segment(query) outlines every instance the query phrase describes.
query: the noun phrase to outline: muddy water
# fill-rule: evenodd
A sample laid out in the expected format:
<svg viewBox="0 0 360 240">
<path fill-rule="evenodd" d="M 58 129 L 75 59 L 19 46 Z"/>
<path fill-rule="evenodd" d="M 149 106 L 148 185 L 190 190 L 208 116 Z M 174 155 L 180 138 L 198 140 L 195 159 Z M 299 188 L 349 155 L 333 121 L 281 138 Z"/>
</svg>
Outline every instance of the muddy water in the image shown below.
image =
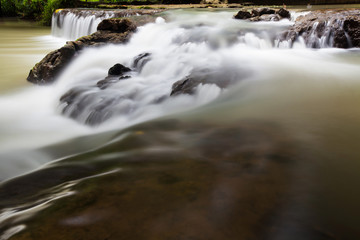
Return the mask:
<svg viewBox="0 0 360 240">
<path fill-rule="evenodd" d="M 38 26 L 36 23 L 22 21 L 14 19 L 1 19 L 0 24 L 0 91 L 4 93 L 5 91 L 27 85 L 25 80 L 29 71 L 34 65 L 34 64 L 42 59 L 44 55 L 50 51 L 55 49 L 65 42 L 54 38 L 50 37 L 51 28 Z"/>
</svg>

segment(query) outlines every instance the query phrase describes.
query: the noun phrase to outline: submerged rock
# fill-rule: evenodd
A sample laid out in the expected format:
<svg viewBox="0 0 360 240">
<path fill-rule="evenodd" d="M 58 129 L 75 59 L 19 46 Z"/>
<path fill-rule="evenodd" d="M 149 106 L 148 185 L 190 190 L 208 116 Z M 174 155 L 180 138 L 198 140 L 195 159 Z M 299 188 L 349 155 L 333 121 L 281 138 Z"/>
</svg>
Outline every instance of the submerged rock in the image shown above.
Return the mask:
<svg viewBox="0 0 360 240">
<path fill-rule="evenodd" d="M 217 86 L 222 89 L 228 87 L 239 79 L 244 77 L 248 74 L 244 69 L 244 76 L 240 76 L 235 73 L 228 72 L 227 73 L 225 69 L 224 72 L 220 71 L 215 71 L 207 69 L 203 70 L 193 71 L 190 75 L 176 82 L 172 85 L 172 89 L 170 95 L 171 96 L 176 96 L 182 94 L 186 94 L 191 95 L 195 93 L 197 87 L 201 84 L 213 84 Z"/>
<path fill-rule="evenodd" d="M 143 53 L 141 54 L 140 54 L 136 57 L 135 58 L 133 63 L 132 66 L 134 68 L 139 72 L 141 72 L 141 71 L 145 64 L 151 60 L 151 53 Z"/>
<path fill-rule="evenodd" d="M 297 18 L 294 25 L 280 36 L 280 41 L 290 41 L 292 43 L 300 38 L 302 38 L 307 46 L 312 48 L 333 47 L 341 48 L 360 47 L 360 10 L 318 10 Z"/>
</svg>

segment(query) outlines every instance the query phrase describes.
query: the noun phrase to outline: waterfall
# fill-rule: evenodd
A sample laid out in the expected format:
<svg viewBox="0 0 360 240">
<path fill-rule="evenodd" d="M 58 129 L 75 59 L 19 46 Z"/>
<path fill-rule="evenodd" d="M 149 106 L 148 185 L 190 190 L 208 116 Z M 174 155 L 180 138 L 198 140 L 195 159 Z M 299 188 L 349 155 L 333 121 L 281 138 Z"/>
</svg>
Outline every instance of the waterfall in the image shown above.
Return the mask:
<svg viewBox="0 0 360 240">
<path fill-rule="evenodd" d="M 53 36 L 67 39 L 68 40 L 76 40 L 77 38 L 91 34 L 95 32 L 97 28 L 97 26 L 103 19 L 117 17 L 128 17 L 133 16 L 144 15 L 152 13 L 160 12 L 160 10 L 96 10 L 74 9 L 60 9 L 55 11 L 52 17 L 52 25 L 51 27 Z"/>
</svg>

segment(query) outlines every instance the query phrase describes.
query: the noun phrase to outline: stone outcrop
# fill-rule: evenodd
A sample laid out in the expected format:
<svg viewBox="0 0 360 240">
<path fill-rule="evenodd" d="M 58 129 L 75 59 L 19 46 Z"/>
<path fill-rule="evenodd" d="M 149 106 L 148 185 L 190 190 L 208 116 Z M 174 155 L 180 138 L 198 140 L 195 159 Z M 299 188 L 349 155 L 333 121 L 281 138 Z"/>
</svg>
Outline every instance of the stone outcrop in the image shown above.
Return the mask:
<svg viewBox="0 0 360 240">
<path fill-rule="evenodd" d="M 233 17 L 236 19 L 246 20 L 253 21 L 278 21 L 284 18 L 285 18 L 289 19 L 291 16 L 289 11 L 283 8 L 277 10 L 269 8 L 255 8 L 257 9 L 252 9 L 251 12 L 247 10 L 241 10 Z"/>
<path fill-rule="evenodd" d="M 280 39 L 282 41 L 288 41 L 293 42 L 302 37 L 307 46 L 312 48 L 333 47 L 341 48 L 360 47 L 360 10 L 318 10 L 297 18 L 294 25 L 288 30 L 281 34 Z"/>
</svg>

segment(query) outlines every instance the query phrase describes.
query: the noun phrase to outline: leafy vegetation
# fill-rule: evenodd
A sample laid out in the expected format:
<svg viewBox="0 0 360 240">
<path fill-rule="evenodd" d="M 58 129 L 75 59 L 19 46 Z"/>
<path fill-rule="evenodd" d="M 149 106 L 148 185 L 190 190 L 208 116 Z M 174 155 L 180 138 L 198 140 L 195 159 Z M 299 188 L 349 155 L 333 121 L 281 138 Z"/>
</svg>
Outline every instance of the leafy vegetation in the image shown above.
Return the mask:
<svg viewBox="0 0 360 240">
<path fill-rule="evenodd" d="M 1 0 L 1 12 L 3 16 L 9 17 L 18 16 L 24 18 L 37 20 L 41 22 L 46 25 L 50 25 L 51 21 L 52 14 L 57 8 L 74 7 L 76 2 L 77 1 L 69 0 Z"/>
</svg>

